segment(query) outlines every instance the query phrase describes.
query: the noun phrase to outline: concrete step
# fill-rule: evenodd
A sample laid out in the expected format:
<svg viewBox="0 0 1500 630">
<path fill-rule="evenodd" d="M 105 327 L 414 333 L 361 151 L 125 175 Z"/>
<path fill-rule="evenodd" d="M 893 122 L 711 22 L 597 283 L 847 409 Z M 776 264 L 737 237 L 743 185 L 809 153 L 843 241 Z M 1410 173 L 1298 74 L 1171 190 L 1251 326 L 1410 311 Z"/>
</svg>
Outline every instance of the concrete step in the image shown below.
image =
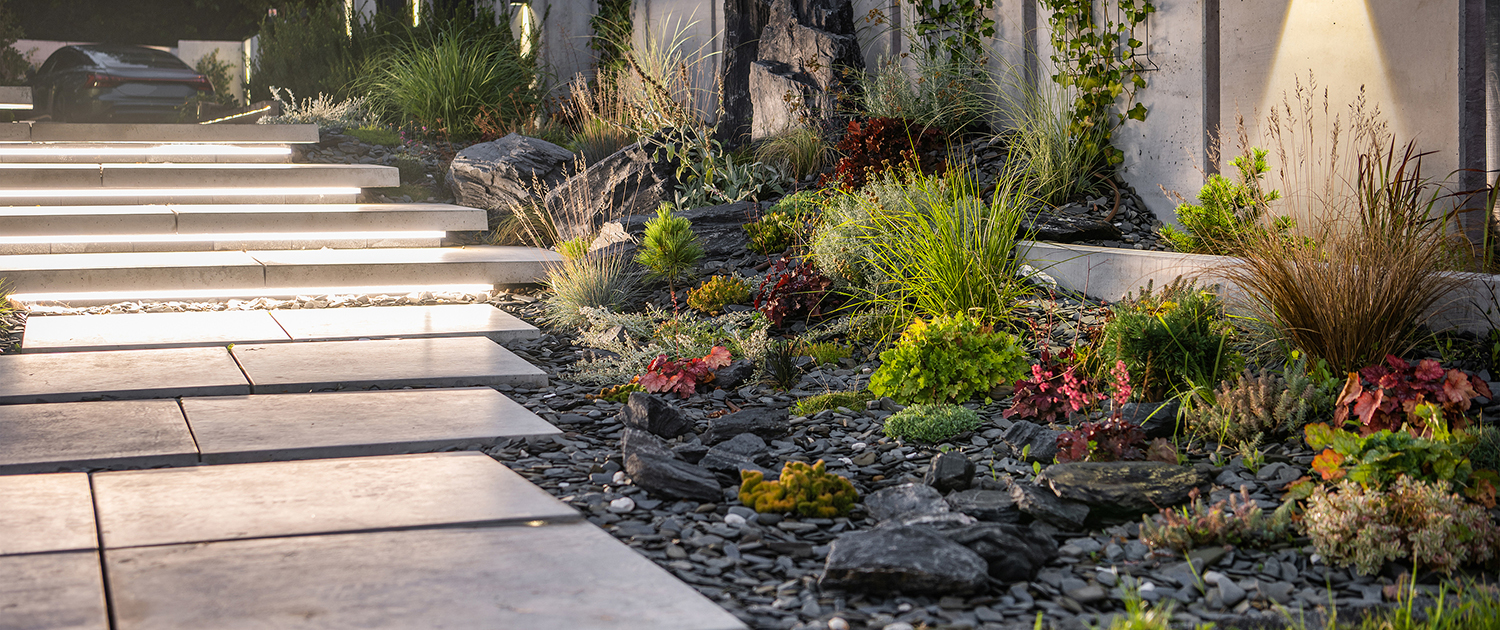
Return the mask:
<svg viewBox="0 0 1500 630">
<path fill-rule="evenodd" d="M 559 430 L 493 388 L 455 388 L 213 397 L 0 405 L 0 503 L 9 509 L 0 511 L 0 554 L 57 551 L 62 548 L 41 548 L 18 535 L 6 539 L 5 530 L 24 516 L 8 508 L 24 503 L 9 502 L 7 488 L 16 488 L 12 475 L 128 468 L 146 468 L 399 454 L 488 447 L 504 440 L 557 435 Z M 61 528 L 47 524 L 66 512 L 49 513 L 30 519 L 38 531 Z"/>
<path fill-rule="evenodd" d="M 449 387 L 494 386 L 546 387 L 547 374 L 485 337 L 288 343 L 235 345 L 231 348 L 190 348 L 0 355 L 0 405 L 86 401 L 305 392 L 325 390 L 397 389 L 407 387 Z"/>
<path fill-rule="evenodd" d="M 5 556 L 0 557 L 0 626 L 25 630 L 110 630 L 111 626 L 106 606 L 100 553 L 94 550 L 84 551 Z"/>
<path fill-rule="evenodd" d="M 0 163 L 271 163 L 286 163 L 292 160 L 292 149 L 286 145 L 271 144 L 255 145 L 211 144 L 158 144 L 146 143 L 124 144 L 74 143 L 0 143 Z"/>
<path fill-rule="evenodd" d="M 0 556 L 22 554 L 66 551 L 93 550 L 99 546 L 88 475 L 79 473 L 0 476 L 0 506 L 6 506 L 0 513 Z"/>
<path fill-rule="evenodd" d="M 90 188 L 68 189 L 0 189 L 0 206 L 49 206 L 136 205 L 177 203 L 212 204 L 355 204 L 361 199 L 361 189 L 350 186 L 335 187 L 312 187 L 262 188 L 250 187 L 228 188 L 167 188 L 145 189 Z"/>
<path fill-rule="evenodd" d="M 27 110 L 32 109 L 32 89 L 27 86 L 0 86 L 0 110 Z"/>
<path fill-rule="evenodd" d="M 87 299 L 97 292 L 107 292 L 112 298 L 129 299 L 144 292 L 163 299 L 205 290 L 245 291 L 250 292 L 281 288 L 310 288 L 309 293 L 328 293 L 336 287 L 363 287 L 531 284 L 545 279 L 545 266 L 562 261 L 557 253 L 533 248 L 476 246 L 459 248 L 275 251 L 155 252 L 12 255 L 0 257 L 0 278 L 5 278 L 15 298 L 23 302 Z"/>
<path fill-rule="evenodd" d="M 14 242 L 23 238 L 45 242 L 45 237 L 161 235 L 204 236 L 231 234 L 275 234 L 359 232 L 450 231 L 474 231 L 488 228 L 485 210 L 447 204 L 397 203 L 393 204 L 198 204 L 0 207 L 0 243 Z"/>
<path fill-rule="evenodd" d="M 0 179 L 9 193 L 43 190 L 131 189 L 190 188 L 261 188 L 338 187 L 366 188 L 400 186 L 399 170 L 394 167 L 362 164 L 343 165 L 338 164 L 250 163 L 223 164 L 215 163 L 105 163 L 0 163 Z"/>
<path fill-rule="evenodd" d="M 244 144 L 284 144 L 315 143 L 319 141 L 317 125 L 210 125 L 188 124 L 104 124 L 20 122 L 0 124 L 0 142 L 73 143 L 217 143 Z"/>
<path fill-rule="evenodd" d="M 330 308 L 324 309 L 227 311 L 91 315 L 35 316 L 29 318 L 22 343 L 22 353 L 70 352 L 136 349 L 202 347 L 300 341 L 327 341 L 389 338 L 415 338 L 485 336 L 497 342 L 539 338 L 540 330 L 489 304 Z"/>
<path fill-rule="evenodd" d="M 105 549 L 356 532 L 458 526 L 491 526 L 537 522 L 571 522 L 581 520 L 582 515 L 482 452 L 450 453 L 331 459 L 95 473 L 92 480 L 100 536 Z"/>
</svg>

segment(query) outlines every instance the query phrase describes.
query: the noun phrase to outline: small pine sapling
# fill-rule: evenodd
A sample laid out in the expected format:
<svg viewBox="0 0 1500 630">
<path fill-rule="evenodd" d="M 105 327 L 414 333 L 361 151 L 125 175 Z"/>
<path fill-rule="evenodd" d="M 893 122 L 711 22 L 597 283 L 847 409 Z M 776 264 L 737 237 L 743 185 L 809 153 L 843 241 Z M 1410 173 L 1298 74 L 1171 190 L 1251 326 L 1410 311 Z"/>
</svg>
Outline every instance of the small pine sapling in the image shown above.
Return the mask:
<svg viewBox="0 0 1500 630">
<path fill-rule="evenodd" d="M 671 205 L 663 203 L 658 209 L 657 217 L 646 223 L 642 249 L 636 261 L 648 268 L 651 276 L 668 282 L 675 307 L 676 301 L 675 286 L 691 278 L 694 269 L 704 256 L 704 251 L 697 236 L 691 229 L 691 222 L 685 218 L 674 216 Z"/>
</svg>

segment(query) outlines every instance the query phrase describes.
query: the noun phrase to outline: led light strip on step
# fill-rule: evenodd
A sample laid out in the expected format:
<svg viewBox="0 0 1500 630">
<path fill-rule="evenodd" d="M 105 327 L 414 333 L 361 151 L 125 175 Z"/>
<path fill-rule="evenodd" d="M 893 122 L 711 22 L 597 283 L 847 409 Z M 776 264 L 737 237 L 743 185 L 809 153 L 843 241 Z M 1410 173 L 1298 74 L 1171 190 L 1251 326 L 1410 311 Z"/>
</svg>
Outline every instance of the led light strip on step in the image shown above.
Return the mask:
<svg viewBox="0 0 1500 630">
<path fill-rule="evenodd" d="M 200 145 L 166 145 L 131 147 L 65 147 L 33 146 L 8 148 L 0 147 L 0 158 L 11 157 L 60 157 L 83 156 L 249 156 L 286 156 L 291 154 L 291 149 L 286 147 L 245 147 L 230 145 Z"/>
<path fill-rule="evenodd" d="M 0 236 L 0 245 L 28 244 L 81 243 L 152 243 L 212 242 L 219 243 L 245 241 L 314 241 L 371 240 L 438 239 L 447 234 L 443 231 L 366 231 L 362 232 L 297 232 L 174 234 L 100 235 L 16 236 Z"/>
<path fill-rule="evenodd" d="M 285 188 L 193 188 L 171 189 L 154 188 L 108 189 L 0 189 L 0 199 L 27 198 L 82 198 L 91 197 L 110 198 L 133 197 L 173 197 L 240 197 L 314 195 L 358 195 L 362 190 L 357 187 L 289 187 Z"/>
<path fill-rule="evenodd" d="M 126 301 L 221 300 L 234 298 L 251 299 L 260 297 L 287 298 L 302 296 L 319 296 L 404 295 L 423 292 L 471 294 L 491 292 L 495 286 L 487 284 L 452 284 L 448 285 L 407 285 L 271 288 L 262 287 L 243 289 L 188 289 L 141 291 L 59 292 L 15 293 L 8 297 L 13 304 L 57 303 L 80 305 L 107 304 Z"/>
</svg>

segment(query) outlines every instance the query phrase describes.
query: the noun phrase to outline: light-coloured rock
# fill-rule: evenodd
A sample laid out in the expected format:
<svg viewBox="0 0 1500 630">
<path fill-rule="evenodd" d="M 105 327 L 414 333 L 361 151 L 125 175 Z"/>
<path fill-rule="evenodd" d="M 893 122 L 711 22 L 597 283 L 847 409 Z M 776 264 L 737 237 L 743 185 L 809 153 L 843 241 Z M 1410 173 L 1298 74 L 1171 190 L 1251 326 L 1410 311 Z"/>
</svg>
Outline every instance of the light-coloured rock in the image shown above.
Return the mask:
<svg viewBox="0 0 1500 630">
<path fill-rule="evenodd" d="M 447 175 L 447 184 L 459 205 L 490 210 L 508 211 L 515 207 L 534 202 L 538 199 L 538 185 L 545 191 L 555 187 L 564 175 L 564 169 L 576 158 L 571 151 L 546 141 L 513 133 L 496 140 L 476 144 L 459 151 L 453 160 Z"/>
</svg>

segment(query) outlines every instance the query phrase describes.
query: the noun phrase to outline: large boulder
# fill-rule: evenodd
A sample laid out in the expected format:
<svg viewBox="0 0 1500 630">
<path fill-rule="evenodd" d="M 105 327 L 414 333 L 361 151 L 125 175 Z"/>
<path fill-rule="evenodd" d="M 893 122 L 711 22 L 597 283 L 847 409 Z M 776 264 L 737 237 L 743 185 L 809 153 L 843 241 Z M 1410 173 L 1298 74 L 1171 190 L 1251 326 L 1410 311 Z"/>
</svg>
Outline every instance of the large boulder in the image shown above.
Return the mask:
<svg viewBox="0 0 1500 630">
<path fill-rule="evenodd" d="M 1127 403 L 1121 407 L 1121 416 L 1124 421 L 1143 427 L 1147 438 L 1170 438 L 1176 433 L 1178 422 L 1178 415 L 1180 407 L 1179 399 L 1175 398 L 1166 402 L 1148 403 L 1141 403 L 1135 402 Z"/>
<path fill-rule="evenodd" d="M 574 160 L 574 153 L 550 142 L 513 133 L 499 139 L 473 145 L 458 152 L 451 164 L 446 181 L 458 205 L 503 212 L 538 201 L 537 185 L 547 188 L 555 187 L 564 178 L 567 166 Z"/>
<path fill-rule="evenodd" d="M 710 420 L 708 429 L 701 438 L 704 443 L 711 445 L 726 441 L 738 435 L 751 433 L 765 439 L 774 439 L 784 437 L 790 429 L 789 412 L 784 409 L 773 409 L 762 407 L 753 407 L 731 414 Z"/>
<path fill-rule="evenodd" d="M 1058 451 L 1056 441 L 1061 432 L 1024 420 L 1014 421 L 1002 439 L 1020 458 L 1024 452 L 1026 462 L 1052 462 Z"/>
<path fill-rule="evenodd" d="M 676 211 L 674 215 L 690 221 L 707 260 L 726 260 L 747 254 L 749 241 L 744 225 L 755 220 L 770 205 L 754 202 L 737 202 L 726 204 Z M 645 224 L 656 217 L 654 207 L 650 216 L 638 215 L 624 216 L 607 222 L 590 249 L 597 249 L 618 243 L 628 243 L 622 251 L 628 254 L 644 235 Z"/>
<path fill-rule="evenodd" d="M 679 458 L 657 437 L 647 432 L 627 427 L 623 432 L 621 445 L 626 471 L 634 483 L 653 495 L 674 499 L 687 499 L 708 502 L 723 501 L 723 490 L 713 472 L 703 467 L 689 463 Z"/>
<path fill-rule="evenodd" d="M 974 551 L 926 527 L 892 526 L 844 534 L 832 543 L 820 582 L 821 587 L 882 593 L 949 595 L 970 593 L 980 590 L 987 582 L 989 563 Z"/>
<path fill-rule="evenodd" d="M 752 138 L 761 138 L 778 133 L 795 125 L 800 117 L 805 115 L 824 116 L 836 113 L 838 95 L 857 88 L 849 78 L 852 71 L 863 70 L 863 59 L 853 25 L 853 10 L 850 0 L 771 0 L 766 23 L 759 40 L 758 60 L 749 67 L 749 90 L 753 107 Z"/>
<path fill-rule="evenodd" d="M 1056 464 L 1045 469 L 1036 482 L 1046 485 L 1060 498 L 1088 505 L 1092 513 L 1101 517 L 1132 518 L 1183 502 L 1192 490 L 1207 481 L 1206 475 L 1192 468 L 1159 462 L 1079 462 Z"/>
<path fill-rule="evenodd" d="M 1121 238 L 1122 233 L 1119 228 L 1108 222 L 1088 217 L 1046 211 L 1042 211 L 1023 217 L 1020 228 L 1021 234 L 1033 240 L 1063 243 L 1071 243 L 1088 240 L 1112 240 Z"/>
<path fill-rule="evenodd" d="M 987 562 L 989 577 L 1008 583 L 1033 580 L 1040 569 L 1058 556 L 1058 545 L 1052 537 L 1029 528 L 1011 524 L 985 523 L 964 528 L 944 530 L 944 535 L 972 550 Z"/>
<path fill-rule="evenodd" d="M 662 202 L 672 200 L 676 184 L 672 164 L 653 160 L 649 141 L 632 144 L 593 164 L 587 165 L 583 172 L 571 176 L 547 193 L 544 202 L 550 214 L 565 223 L 559 227 L 560 236 L 570 238 L 591 233 L 606 219 L 636 215 L 653 217 Z M 597 240 L 591 250 L 601 246 Z"/>
</svg>

